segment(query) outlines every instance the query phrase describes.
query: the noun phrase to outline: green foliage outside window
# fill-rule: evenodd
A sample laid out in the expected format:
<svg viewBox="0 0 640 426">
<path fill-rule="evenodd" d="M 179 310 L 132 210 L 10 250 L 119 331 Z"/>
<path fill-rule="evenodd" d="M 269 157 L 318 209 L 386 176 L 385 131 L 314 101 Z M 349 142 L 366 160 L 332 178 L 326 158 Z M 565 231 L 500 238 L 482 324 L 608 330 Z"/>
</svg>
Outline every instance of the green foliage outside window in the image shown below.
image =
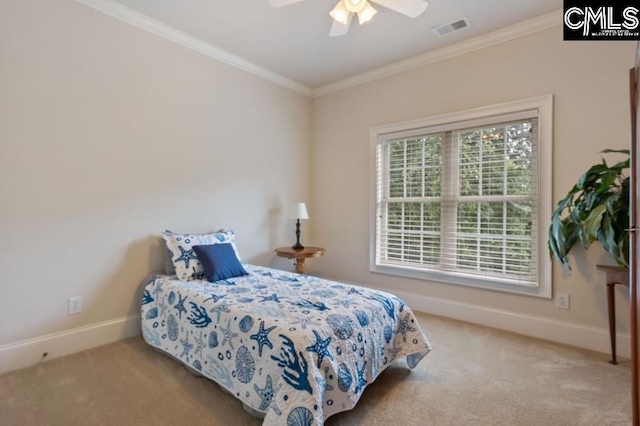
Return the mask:
<svg viewBox="0 0 640 426">
<path fill-rule="evenodd" d="M 422 265 L 437 265 L 442 262 L 443 240 L 443 203 L 453 204 L 455 239 L 454 243 L 456 269 L 494 273 L 526 278 L 532 274 L 532 202 L 534 183 L 532 174 L 534 157 L 530 121 L 521 121 L 498 126 L 427 135 L 417 138 L 392 141 L 388 146 L 388 200 L 386 205 L 387 245 L 387 259 Z M 452 173 L 456 176 L 451 180 L 459 186 L 448 191 L 442 185 L 447 180 L 442 173 Z M 456 149 L 455 153 L 445 152 L 445 144 Z M 482 200 L 493 196 L 497 200 Z"/>
</svg>

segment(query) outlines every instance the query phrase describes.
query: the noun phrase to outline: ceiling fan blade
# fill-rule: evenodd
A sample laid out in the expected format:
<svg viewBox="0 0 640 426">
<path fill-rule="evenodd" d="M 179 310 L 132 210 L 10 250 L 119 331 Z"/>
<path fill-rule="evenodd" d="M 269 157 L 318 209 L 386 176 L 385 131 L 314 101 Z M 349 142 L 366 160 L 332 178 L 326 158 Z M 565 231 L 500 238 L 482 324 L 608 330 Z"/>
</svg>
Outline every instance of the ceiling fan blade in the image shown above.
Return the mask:
<svg viewBox="0 0 640 426">
<path fill-rule="evenodd" d="M 371 0 L 371 1 L 389 9 L 390 9 L 410 17 L 414 18 L 422 14 L 426 9 L 428 5 L 428 2 L 421 0 Z"/>
<path fill-rule="evenodd" d="M 268 2 L 272 7 L 277 8 L 304 1 L 305 0 L 268 0 Z"/>
<path fill-rule="evenodd" d="M 353 17 L 353 13 L 349 13 L 349 17 L 346 25 L 342 24 L 334 19 L 333 18 L 333 22 L 329 35 L 331 37 L 336 37 L 345 35 L 348 31 Z"/>
</svg>

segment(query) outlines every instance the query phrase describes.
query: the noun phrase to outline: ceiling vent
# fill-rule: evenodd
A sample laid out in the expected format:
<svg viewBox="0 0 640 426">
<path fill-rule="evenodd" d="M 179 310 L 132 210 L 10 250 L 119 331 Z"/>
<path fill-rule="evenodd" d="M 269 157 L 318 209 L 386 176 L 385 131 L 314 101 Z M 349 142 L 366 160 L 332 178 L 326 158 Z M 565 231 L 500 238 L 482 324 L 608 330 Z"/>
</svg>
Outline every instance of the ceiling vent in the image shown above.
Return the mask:
<svg viewBox="0 0 640 426">
<path fill-rule="evenodd" d="M 471 25 L 469 19 L 465 17 L 464 18 L 433 28 L 433 30 L 439 37 L 468 27 Z"/>
</svg>

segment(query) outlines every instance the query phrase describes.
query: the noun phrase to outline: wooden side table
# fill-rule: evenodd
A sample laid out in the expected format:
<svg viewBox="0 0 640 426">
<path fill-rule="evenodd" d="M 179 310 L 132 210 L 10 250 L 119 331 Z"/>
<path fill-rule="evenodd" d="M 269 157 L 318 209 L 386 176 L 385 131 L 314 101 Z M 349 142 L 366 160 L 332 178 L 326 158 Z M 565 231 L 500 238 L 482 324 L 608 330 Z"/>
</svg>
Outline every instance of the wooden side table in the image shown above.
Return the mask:
<svg viewBox="0 0 640 426">
<path fill-rule="evenodd" d="M 615 285 L 629 286 L 629 270 L 623 267 L 607 265 L 597 265 L 597 269 L 606 272 L 607 297 L 608 307 L 609 327 L 611 346 L 612 358 L 609 362 L 613 364 L 617 364 L 616 351 L 616 333 L 615 310 L 615 296 L 614 291 Z"/>
<path fill-rule="evenodd" d="M 320 247 L 305 247 L 302 249 L 294 249 L 290 247 L 281 247 L 274 250 L 278 256 L 290 259 L 295 259 L 295 272 L 301 274 L 305 274 L 305 261 L 307 258 L 311 258 L 323 256 L 326 250 Z"/>
</svg>

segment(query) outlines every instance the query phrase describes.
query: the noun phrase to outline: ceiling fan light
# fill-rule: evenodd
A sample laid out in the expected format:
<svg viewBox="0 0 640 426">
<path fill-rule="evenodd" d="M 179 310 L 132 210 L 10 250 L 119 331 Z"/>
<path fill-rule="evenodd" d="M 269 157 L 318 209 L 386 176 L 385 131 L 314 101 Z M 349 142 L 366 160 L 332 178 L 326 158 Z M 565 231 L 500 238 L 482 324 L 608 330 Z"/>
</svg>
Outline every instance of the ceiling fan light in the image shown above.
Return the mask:
<svg viewBox="0 0 640 426">
<path fill-rule="evenodd" d="M 364 8 L 358 12 L 357 11 L 359 22 L 360 26 L 361 25 L 371 20 L 376 13 L 377 15 L 377 10 L 371 6 L 367 1 L 366 4 Z"/>
<path fill-rule="evenodd" d="M 330 13 L 331 17 L 338 22 L 344 25 L 347 25 L 349 20 L 350 11 L 345 7 L 345 3 L 341 0 L 340 0 L 335 7 Z"/>
<path fill-rule="evenodd" d="M 344 0 L 344 4 L 347 10 L 351 12 L 358 13 L 364 9 L 367 5 L 368 4 L 367 0 Z"/>
</svg>

